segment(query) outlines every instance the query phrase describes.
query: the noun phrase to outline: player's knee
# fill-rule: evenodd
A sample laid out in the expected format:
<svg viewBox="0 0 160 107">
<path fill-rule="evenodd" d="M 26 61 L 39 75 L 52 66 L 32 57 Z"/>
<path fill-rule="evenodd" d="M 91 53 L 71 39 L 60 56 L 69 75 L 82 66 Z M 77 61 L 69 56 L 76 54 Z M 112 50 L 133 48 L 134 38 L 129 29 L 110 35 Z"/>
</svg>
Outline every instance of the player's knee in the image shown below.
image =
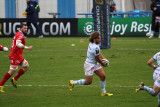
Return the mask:
<svg viewBox="0 0 160 107">
<path fill-rule="evenodd" d="M 29 70 L 29 64 L 28 64 L 24 67 L 25 71 Z"/>
<path fill-rule="evenodd" d="M 26 71 L 29 69 L 29 65 L 27 61 L 25 59 L 22 64 L 23 69 Z"/>
<path fill-rule="evenodd" d="M 106 77 L 104 74 L 102 77 L 101 75 L 101 81 L 105 81 Z"/>
<path fill-rule="evenodd" d="M 18 66 L 10 65 L 10 69 L 8 73 L 11 75 L 13 75 L 16 71 L 18 68 Z"/>
<path fill-rule="evenodd" d="M 86 80 L 85 85 L 89 85 L 93 82 L 91 81 L 87 81 Z"/>
<path fill-rule="evenodd" d="M 12 75 L 17 71 L 15 70 L 11 70 L 11 69 L 7 72 L 11 75 Z"/>
</svg>

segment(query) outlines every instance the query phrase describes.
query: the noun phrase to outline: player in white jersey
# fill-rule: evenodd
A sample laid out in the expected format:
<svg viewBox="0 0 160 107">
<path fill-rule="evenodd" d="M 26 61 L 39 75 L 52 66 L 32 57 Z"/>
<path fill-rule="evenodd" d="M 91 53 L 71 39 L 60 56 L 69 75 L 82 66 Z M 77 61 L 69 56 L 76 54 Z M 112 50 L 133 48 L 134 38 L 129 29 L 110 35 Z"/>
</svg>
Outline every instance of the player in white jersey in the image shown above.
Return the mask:
<svg viewBox="0 0 160 107">
<path fill-rule="evenodd" d="M 92 33 L 89 39 L 90 42 L 88 47 L 87 54 L 87 58 L 84 64 L 85 78 L 86 79 L 75 80 L 77 81 L 70 80 L 69 83 L 69 89 L 71 92 L 74 86 L 75 85 L 79 84 L 80 85 L 90 85 L 92 82 L 93 77 L 93 73 L 95 73 L 98 77 L 99 75 L 101 88 L 102 89 L 101 96 L 111 96 L 114 94 L 107 93 L 105 87 L 105 79 L 106 77 L 102 67 L 98 64 L 100 63 L 102 66 L 107 67 L 106 62 L 102 61 L 102 59 L 106 59 L 107 61 L 107 59 L 103 57 L 102 52 L 101 54 L 99 45 L 101 41 L 100 35 L 99 32 L 94 31 L 96 32 Z"/>
<path fill-rule="evenodd" d="M 151 95 L 155 97 L 157 94 L 158 98 L 158 106 L 160 107 L 160 52 L 156 53 L 153 57 L 154 58 L 149 59 L 147 63 L 148 65 L 154 69 L 153 78 L 154 82 L 153 89 L 146 86 L 145 86 L 143 82 L 141 82 L 141 84 L 136 88 L 136 92 L 137 92 L 141 90 L 145 90 Z M 156 60 L 157 64 L 158 65 L 154 65 L 153 62 L 155 62 Z"/>
</svg>

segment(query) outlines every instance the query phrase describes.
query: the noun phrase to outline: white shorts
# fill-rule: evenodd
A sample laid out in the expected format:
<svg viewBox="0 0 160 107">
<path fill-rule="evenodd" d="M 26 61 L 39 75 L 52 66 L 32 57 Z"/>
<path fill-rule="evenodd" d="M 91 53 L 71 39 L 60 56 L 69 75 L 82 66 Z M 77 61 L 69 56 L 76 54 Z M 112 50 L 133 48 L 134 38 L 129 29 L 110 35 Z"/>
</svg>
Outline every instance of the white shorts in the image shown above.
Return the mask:
<svg viewBox="0 0 160 107">
<path fill-rule="evenodd" d="M 24 59 L 22 63 L 20 64 L 22 67 L 26 67 L 28 65 L 28 61 Z M 10 70 L 17 70 L 18 69 L 18 65 L 10 65 Z"/>
<path fill-rule="evenodd" d="M 95 71 L 101 69 L 102 67 L 98 64 L 100 63 L 94 64 L 86 62 L 84 63 L 84 67 L 85 75 L 88 76 L 92 76 Z"/>
<path fill-rule="evenodd" d="M 154 82 L 155 85 L 160 88 L 160 70 L 155 70 L 153 74 L 153 78 Z"/>
<path fill-rule="evenodd" d="M 160 17 L 155 17 L 155 22 L 160 22 Z"/>
</svg>

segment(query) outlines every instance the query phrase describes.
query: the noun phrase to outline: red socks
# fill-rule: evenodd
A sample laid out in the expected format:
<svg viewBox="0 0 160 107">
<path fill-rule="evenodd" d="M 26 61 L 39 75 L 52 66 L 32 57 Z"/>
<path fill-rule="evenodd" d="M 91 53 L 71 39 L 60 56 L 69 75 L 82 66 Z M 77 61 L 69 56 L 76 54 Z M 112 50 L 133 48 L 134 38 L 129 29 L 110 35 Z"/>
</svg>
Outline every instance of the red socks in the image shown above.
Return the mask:
<svg viewBox="0 0 160 107">
<path fill-rule="evenodd" d="M 2 81 L 0 82 L 0 86 L 3 86 L 6 82 L 11 76 L 8 72 L 7 72 L 4 77 Z M 20 69 L 18 73 L 18 74 L 13 78 L 17 81 L 20 76 L 24 74 L 24 70 L 22 69 Z"/>
<path fill-rule="evenodd" d="M 18 74 L 13 78 L 17 81 L 20 76 L 24 74 L 24 70 L 22 69 L 21 68 L 18 72 Z"/>
<path fill-rule="evenodd" d="M 3 86 L 7 80 L 12 76 L 7 72 L 4 77 L 0 84 L 0 86 Z"/>
</svg>

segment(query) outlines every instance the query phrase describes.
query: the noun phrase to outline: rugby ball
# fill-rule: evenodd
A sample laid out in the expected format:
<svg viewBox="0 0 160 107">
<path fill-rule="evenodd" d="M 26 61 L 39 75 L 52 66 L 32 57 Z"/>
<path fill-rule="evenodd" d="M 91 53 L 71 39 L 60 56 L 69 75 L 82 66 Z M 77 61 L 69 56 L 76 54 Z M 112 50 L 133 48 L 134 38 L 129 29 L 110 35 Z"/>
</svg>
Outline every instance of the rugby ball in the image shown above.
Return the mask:
<svg viewBox="0 0 160 107">
<path fill-rule="evenodd" d="M 106 59 L 102 59 L 103 62 L 104 60 L 106 67 L 109 66 L 109 61 Z"/>
</svg>

